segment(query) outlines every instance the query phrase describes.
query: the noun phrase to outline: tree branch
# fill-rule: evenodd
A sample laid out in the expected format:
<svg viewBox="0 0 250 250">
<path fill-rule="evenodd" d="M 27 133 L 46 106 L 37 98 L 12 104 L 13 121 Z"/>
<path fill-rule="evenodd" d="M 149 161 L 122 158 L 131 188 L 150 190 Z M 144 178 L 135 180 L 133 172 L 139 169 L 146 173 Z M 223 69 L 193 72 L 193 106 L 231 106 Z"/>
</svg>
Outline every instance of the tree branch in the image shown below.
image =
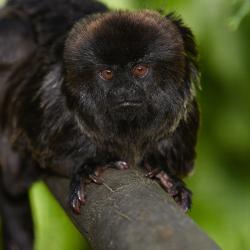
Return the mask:
<svg viewBox="0 0 250 250">
<path fill-rule="evenodd" d="M 104 185 L 91 184 L 87 186 L 87 200 L 86 204 L 82 209 L 82 215 L 74 215 L 69 209 L 67 202 L 69 190 L 69 180 L 57 177 L 51 177 L 45 180 L 51 191 L 56 197 L 64 208 L 78 229 L 89 241 L 91 246 L 97 250 L 192 250 L 217 250 L 220 248 L 201 231 L 193 221 L 180 210 L 172 199 L 162 189 L 156 182 L 145 177 L 145 172 L 136 168 L 123 171 L 109 169 L 103 175 L 104 180 Z"/>
</svg>

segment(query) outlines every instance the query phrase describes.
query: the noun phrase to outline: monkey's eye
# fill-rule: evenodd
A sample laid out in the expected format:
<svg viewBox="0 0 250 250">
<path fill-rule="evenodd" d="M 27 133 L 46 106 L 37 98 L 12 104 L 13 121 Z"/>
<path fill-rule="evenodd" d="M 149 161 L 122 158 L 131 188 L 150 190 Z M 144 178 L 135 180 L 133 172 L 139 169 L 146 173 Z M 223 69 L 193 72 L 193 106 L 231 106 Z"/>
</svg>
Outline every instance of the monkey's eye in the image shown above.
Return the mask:
<svg viewBox="0 0 250 250">
<path fill-rule="evenodd" d="M 139 64 L 135 66 L 134 66 L 132 70 L 132 75 L 137 78 L 143 78 L 147 75 L 149 71 L 149 66 L 147 65 Z"/>
<path fill-rule="evenodd" d="M 106 69 L 101 71 L 100 71 L 99 75 L 103 80 L 108 81 L 112 80 L 113 79 L 113 75 L 114 75 L 112 70 L 108 69 Z"/>
</svg>

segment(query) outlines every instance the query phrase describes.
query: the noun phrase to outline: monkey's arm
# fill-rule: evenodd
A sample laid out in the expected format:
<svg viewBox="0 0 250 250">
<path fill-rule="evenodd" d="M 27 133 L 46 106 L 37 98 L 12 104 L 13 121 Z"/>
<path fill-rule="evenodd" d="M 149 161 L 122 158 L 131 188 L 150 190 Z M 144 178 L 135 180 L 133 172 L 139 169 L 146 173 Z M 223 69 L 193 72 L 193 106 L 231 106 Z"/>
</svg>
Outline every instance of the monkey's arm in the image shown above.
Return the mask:
<svg viewBox="0 0 250 250">
<path fill-rule="evenodd" d="M 158 179 L 160 183 L 166 191 L 171 194 L 184 210 L 188 210 L 191 206 L 191 192 L 186 188 L 182 178 L 188 175 L 193 168 L 195 156 L 196 156 L 195 147 L 197 139 L 197 135 L 199 124 L 199 109 L 196 100 L 193 100 L 189 107 L 189 109 L 185 118 L 181 120 L 178 126 L 171 136 L 160 141 L 155 149 L 147 154 L 143 163 L 145 167 L 149 172 L 147 176 Z"/>
<path fill-rule="evenodd" d="M 182 178 L 188 175 L 193 168 L 195 156 L 196 156 L 195 148 L 197 140 L 197 135 L 199 124 L 199 112 L 196 100 L 193 100 L 193 102 L 190 106 L 190 109 L 187 115 L 186 119 L 181 120 L 179 125 L 176 130 L 170 138 L 164 140 L 159 143 L 158 148 L 160 153 L 164 158 L 166 162 L 168 168 L 171 173 L 175 176 Z"/>
</svg>

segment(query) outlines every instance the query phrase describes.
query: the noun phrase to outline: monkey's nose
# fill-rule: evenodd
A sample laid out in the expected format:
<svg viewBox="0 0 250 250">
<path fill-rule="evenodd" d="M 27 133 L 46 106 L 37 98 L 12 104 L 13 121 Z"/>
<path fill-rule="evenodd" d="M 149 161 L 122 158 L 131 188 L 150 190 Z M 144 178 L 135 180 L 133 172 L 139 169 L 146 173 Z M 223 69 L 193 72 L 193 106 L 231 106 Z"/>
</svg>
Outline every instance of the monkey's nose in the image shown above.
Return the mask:
<svg viewBox="0 0 250 250">
<path fill-rule="evenodd" d="M 139 89 L 135 87 L 131 88 L 125 87 L 127 86 L 121 86 L 123 87 L 118 87 L 111 90 L 108 95 L 108 98 L 112 106 L 123 107 L 136 107 L 141 105 L 143 101 L 143 92 Z"/>
</svg>

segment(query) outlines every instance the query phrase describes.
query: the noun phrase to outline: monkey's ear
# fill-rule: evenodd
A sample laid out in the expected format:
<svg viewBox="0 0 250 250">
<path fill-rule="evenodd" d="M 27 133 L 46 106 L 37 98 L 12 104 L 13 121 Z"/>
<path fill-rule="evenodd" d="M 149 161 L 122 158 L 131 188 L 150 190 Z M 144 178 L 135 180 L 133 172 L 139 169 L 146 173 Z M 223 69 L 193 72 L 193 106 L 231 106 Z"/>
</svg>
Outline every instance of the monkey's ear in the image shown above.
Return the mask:
<svg viewBox="0 0 250 250">
<path fill-rule="evenodd" d="M 186 26 L 184 24 L 181 18 L 177 17 L 174 13 L 171 13 L 166 16 L 166 19 L 170 20 L 176 26 L 180 33 L 182 37 L 184 45 L 185 54 L 186 62 L 185 79 L 186 83 L 190 85 L 194 85 L 196 87 L 201 88 L 200 83 L 200 71 L 198 65 L 198 53 L 196 45 L 194 36 L 191 30 Z"/>
</svg>

